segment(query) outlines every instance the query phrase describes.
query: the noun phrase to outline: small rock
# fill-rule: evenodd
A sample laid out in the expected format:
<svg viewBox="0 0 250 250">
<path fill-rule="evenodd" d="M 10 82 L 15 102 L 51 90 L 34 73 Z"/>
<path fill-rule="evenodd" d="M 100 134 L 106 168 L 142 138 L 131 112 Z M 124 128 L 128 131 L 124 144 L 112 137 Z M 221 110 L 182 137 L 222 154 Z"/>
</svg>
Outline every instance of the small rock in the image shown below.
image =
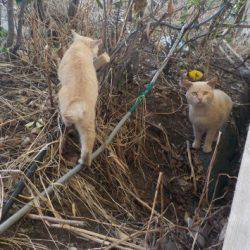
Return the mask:
<svg viewBox="0 0 250 250">
<path fill-rule="evenodd" d="M 26 124 L 25 125 L 26 128 L 29 129 L 33 127 L 34 123 L 34 121 L 33 121 L 31 122 L 30 122 Z"/>
</svg>

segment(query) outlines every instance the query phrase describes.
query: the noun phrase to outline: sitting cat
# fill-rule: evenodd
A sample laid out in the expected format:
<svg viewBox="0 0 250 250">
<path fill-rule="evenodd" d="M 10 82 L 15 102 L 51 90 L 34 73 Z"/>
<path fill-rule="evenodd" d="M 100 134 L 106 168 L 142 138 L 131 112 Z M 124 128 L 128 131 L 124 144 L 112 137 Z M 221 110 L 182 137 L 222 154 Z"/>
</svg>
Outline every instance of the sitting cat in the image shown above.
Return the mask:
<svg viewBox="0 0 250 250">
<path fill-rule="evenodd" d="M 59 96 L 59 105 L 61 116 L 66 127 L 71 125 L 75 126 L 80 136 L 81 146 L 81 156 L 79 162 L 81 163 L 85 162 L 89 166 L 91 163 L 91 156 L 93 149 L 95 138 L 95 111 L 98 92 L 98 84 L 95 67 L 94 66 L 93 61 L 98 52 L 98 47 L 102 42 L 99 40 L 94 40 L 90 38 L 81 36 L 73 31 L 72 30 L 73 38 L 73 42 L 69 48 L 65 53 L 59 65 L 58 72 L 59 79 L 61 84 L 61 88 L 58 94 Z"/>
<path fill-rule="evenodd" d="M 229 117 L 233 104 L 232 100 L 227 94 L 222 91 L 218 89 L 214 89 L 217 79 L 215 78 L 208 81 L 192 82 L 186 79 L 181 80 L 181 85 L 187 89 L 186 96 L 189 107 L 189 118 L 193 126 L 194 135 L 195 139 L 192 145 L 192 147 L 196 149 L 200 148 L 202 135 L 206 134 L 203 150 L 206 154 L 212 151 L 212 144 L 217 138 L 219 130 Z"/>
</svg>

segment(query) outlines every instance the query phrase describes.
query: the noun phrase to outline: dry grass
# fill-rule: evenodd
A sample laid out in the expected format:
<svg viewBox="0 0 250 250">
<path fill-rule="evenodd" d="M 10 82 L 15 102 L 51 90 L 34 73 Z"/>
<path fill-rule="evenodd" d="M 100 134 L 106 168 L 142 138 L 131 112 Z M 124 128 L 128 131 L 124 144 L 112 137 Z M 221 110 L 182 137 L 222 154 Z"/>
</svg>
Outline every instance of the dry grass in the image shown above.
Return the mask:
<svg viewBox="0 0 250 250">
<path fill-rule="evenodd" d="M 187 68 L 189 63 L 208 72 L 212 58 L 209 42 L 206 50 L 196 47 L 188 54 L 177 54 L 159 80 L 154 92 L 133 115 L 132 119 L 126 123 L 113 142 L 93 163 L 92 169 L 81 172 L 63 186 L 54 186 L 55 194 L 48 197 L 32 211 L 40 215 L 50 239 L 50 244 L 60 246 L 67 243 L 59 243 L 52 228 L 69 231 L 83 239 L 95 242 L 102 246 L 120 247 L 118 249 L 142 249 L 143 245 L 155 245 L 157 239 L 173 239 L 177 245 L 183 247 L 192 246 L 194 240 L 187 234 L 194 229 L 188 227 L 183 216 L 187 212 L 192 216 L 195 212 L 206 176 L 196 155 L 186 152 L 185 140 L 191 138 L 191 128 L 186 117 L 185 99 L 178 86 L 179 68 Z M 24 20 L 32 32 L 25 37 L 22 51 L 16 59 L 11 59 L 8 66 L 4 66 L 1 78 L 0 103 L 0 168 L 5 171 L 0 174 L 4 187 L 2 195 L 6 198 L 14 185 L 21 176 L 20 171 L 24 171 L 37 154 L 45 145 L 49 144 L 49 150 L 34 177 L 29 181 L 19 204 L 25 203 L 41 192 L 50 184 L 54 182 L 76 164 L 79 152 L 79 145 L 74 134 L 69 135 L 62 155 L 59 153 L 64 131 L 58 114 L 56 94 L 58 90 L 58 82 L 56 78 L 56 72 L 58 57 L 57 52 L 62 48 L 66 48 L 70 40 L 70 31 L 72 27 L 82 31 L 86 35 L 98 37 L 108 37 L 107 44 L 118 53 L 111 54 L 112 64 L 99 72 L 100 86 L 100 94 L 97 111 L 97 134 L 96 147 L 100 146 L 134 101 L 138 94 L 151 79 L 153 70 L 159 67 L 168 49 L 159 47 L 159 37 L 170 31 L 166 28 L 156 28 L 150 37 L 150 41 L 144 39 L 145 32 L 137 31 L 135 40 L 131 39 L 119 50 L 119 41 L 123 41 L 137 24 L 118 21 L 115 9 L 109 11 L 108 25 L 103 28 L 101 20 L 102 16 L 96 14 L 96 8 L 91 0 L 80 6 L 75 18 L 69 24 L 65 19 L 65 10 L 62 5 L 56 9 L 55 1 L 51 1 L 48 12 L 51 21 L 49 27 L 57 32 L 57 38 L 46 36 L 47 28 L 39 20 L 33 8 L 30 4 Z M 30 231 L 22 232 L 22 222 L 14 234 L 8 239 L 0 239 L 2 246 L 11 245 L 15 248 L 27 248 L 46 249 L 48 242 L 44 240 L 38 243 L 29 237 Z M 204 221 L 199 218 L 206 215 L 206 204 L 195 222 L 202 228 Z M 86 226 L 77 227 L 60 219 L 84 222 Z M 48 82 L 52 82 L 52 93 L 54 106 L 50 106 Z M 212 205 L 209 209 L 210 219 L 219 208 Z M 42 218 L 47 215 L 57 218 L 57 224 Z M 156 188 L 157 179 L 160 171 L 164 173 Z M 126 19 L 127 11 L 121 11 L 120 18 Z M 194 157 L 191 171 L 189 164 L 190 158 Z M 36 128 L 35 124 L 40 121 L 42 128 Z M 188 34 L 189 38 L 196 35 L 197 31 Z M 31 127 L 24 126 L 30 122 L 35 122 Z M 208 29 L 204 27 L 199 32 Z"/>
</svg>

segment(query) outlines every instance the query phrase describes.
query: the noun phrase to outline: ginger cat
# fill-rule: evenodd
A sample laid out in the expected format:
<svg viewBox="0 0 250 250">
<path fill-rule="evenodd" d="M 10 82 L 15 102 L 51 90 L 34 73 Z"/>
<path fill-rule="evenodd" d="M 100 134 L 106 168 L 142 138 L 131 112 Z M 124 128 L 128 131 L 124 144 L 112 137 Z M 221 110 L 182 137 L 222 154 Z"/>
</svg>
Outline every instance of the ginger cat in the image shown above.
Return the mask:
<svg viewBox="0 0 250 250">
<path fill-rule="evenodd" d="M 186 79 L 182 80 L 181 85 L 187 89 L 186 96 L 189 107 L 189 118 L 193 126 L 194 135 L 195 139 L 192 145 L 192 147 L 196 149 L 200 148 L 201 144 L 201 139 L 204 133 L 205 135 L 206 133 L 205 142 L 203 146 L 203 150 L 206 154 L 212 151 L 212 143 L 217 140 L 219 130 L 229 117 L 233 104 L 232 100 L 227 94 L 222 91 L 218 89 L 214 89 L 217 79 L 215 78 L 208 81 L 192 82 Z"/>
<path fill-rule="evenodd" d="M 72 30 L 73 38 L 73 42 L 69 48 L 65 53 L 59 65 L 58 72 L 59 79 L 61 84 L 61 88 L 58 94 L 59 96 L 59 106 L 62 119 L 66 127 L 74 125 L 78 132 L 80 137 L 81 147 L 81 156 L 79 160 L 79 164 L 85 162 L 88 166 L 91 165 L 91 156 L 93 149 L 96 134 L 95 129 L 95 111 L 98 94 L 98 82 L 95 68 L 93 62 L 94 59 L 97 55 L 98 51 L 98 47 L 102 42 L 99 40 L 94 40 L 90 38 L 81 36 L 73 31 Z"/>
</svg>

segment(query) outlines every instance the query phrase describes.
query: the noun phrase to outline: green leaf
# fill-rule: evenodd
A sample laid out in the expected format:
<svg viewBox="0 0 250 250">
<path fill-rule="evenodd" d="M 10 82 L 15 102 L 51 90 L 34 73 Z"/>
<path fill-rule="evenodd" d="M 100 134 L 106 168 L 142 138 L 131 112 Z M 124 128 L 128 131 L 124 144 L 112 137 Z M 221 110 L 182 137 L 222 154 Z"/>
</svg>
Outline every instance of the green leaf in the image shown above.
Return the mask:
<svg viewBox="0 0 250 250">
<path fill-rule="evenodd" d="M 34 123 L 34 121 L 28 123 L 24 126 L 28 129 L 31 129 L 33 127 Z"/>
<path fill-rule="evenodd" d="M 96 0 L 97 3 L 100 8 L 103 9 L 103 6 L 100 0 Z"/>
<path fill-rule="evenodd" d="M 190 7 L 193 6 L 197 7 L 201 4 L 200 0 L 189 0 L 188 3 L 188 4 Z"/>
<path fill-rule="evenodd" d="M 4 31 L 4 28 L 0 27 L 0 38 L 7 37 L 8 33 L 5 29 Z"/>
<path fill-rule="evenodd" d="M 1 47 L 0 48 L 0 53 L 4 53 L 9 52 L 9 48 Z"/>
<path fill-rule="evenodd" d="M 38 129 L 42 129 L 40 128 L 44 127 L 44 124 L 42 119 L 39 119 L 36 123 L 36 128 Z"/>
</svg>

